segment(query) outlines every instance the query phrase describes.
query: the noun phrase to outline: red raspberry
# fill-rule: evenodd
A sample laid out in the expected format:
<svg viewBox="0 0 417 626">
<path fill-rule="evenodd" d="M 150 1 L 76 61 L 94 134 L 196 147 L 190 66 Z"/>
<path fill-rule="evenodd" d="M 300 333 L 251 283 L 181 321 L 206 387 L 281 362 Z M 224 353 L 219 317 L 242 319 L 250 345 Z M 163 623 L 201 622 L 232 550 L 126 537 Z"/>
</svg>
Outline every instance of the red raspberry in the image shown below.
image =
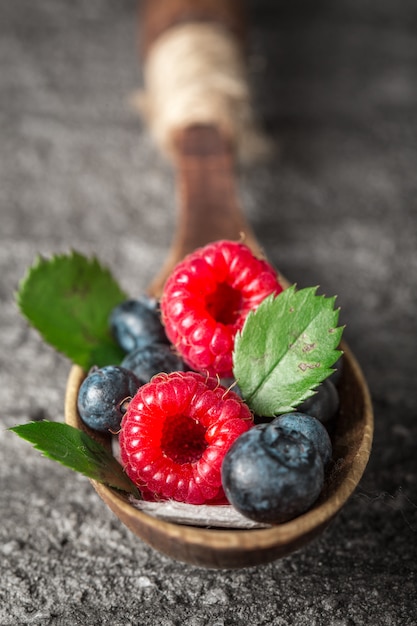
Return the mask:
<svg viewBox="0 0 417 626">
<path fill-rule="evenodd" d="M 195 504 L 211 503 L 227 503 L 221 483 L 221 464 L 226 453 L 238 436 L 253 427 L 253 418 L 249 409 L 237 394 L 220 386 L 217 380 L 194 372 L 175 372 L 170 374 L 159 374 L 141 388 L 132 400 L 122 420 L 120 436 L 120 449 L 121 459 L 127 473 L 143 492 L 143 498 L 159 500 L 169 499 Z"/>
<path fill-rule="evenodd" d="M 218 241 L 196 250 L 178 264 L 166 282 L 161 300 L 162 319 L 165 326 L 166 334 L 188 365 L 193 369 L 224 377 L 231 377 L 233 365 L 232 356 L 236 331 L 241 330 L 249 312 L 256 309 L 269 294 L 279 294 L 283 289 L 279 282 L 275 271 L 266 261 L 256 258 L 248 247 L 242 244 L 229 241 Z"/>
</svg>

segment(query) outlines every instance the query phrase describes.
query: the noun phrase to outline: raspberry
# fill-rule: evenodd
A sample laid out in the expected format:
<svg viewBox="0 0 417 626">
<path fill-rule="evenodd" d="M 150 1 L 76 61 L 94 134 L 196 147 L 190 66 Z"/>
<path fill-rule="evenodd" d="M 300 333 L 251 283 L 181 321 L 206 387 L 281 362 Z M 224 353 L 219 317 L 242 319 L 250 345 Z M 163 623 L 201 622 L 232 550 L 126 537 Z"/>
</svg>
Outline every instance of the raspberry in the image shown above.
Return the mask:
<svg viewBox="0 0 417 626">
<path fill-rule="evenodd" d="M 279 282 L 275 271 L 266 261 L 256 258 L 248 247 L 240 243 L 222 240 L 197 249 L 178 264 L 166 282 L 161 299 L 162 318 L 168 338 L 174 345 L 186 363 L 193 369 L 222 377 L 231 377 L 233 365 L 232 357 L 235 335 L 242 327 L 249 312 L 256 309 L 269 294 L 279 294 L 283 289 Z"/>
<path fill-rule="evenodd" d="M 140 488 L 145 499 L 163 500 L 168 499 L 194 504 L 215 503 L 226 503 L 221 480 L 221 467 L 224 456 L 238 436 L 253 426 L 252 413 L 237 394 L 222 387 L 216 379 L 207 377 L 195 372 L 175 372 L 170 374 L 160 373 L 148 383 L 142 386 L 130 403 L 122 421 L 119 441 L 121 460 L 128 475 Z"/>
</svg>

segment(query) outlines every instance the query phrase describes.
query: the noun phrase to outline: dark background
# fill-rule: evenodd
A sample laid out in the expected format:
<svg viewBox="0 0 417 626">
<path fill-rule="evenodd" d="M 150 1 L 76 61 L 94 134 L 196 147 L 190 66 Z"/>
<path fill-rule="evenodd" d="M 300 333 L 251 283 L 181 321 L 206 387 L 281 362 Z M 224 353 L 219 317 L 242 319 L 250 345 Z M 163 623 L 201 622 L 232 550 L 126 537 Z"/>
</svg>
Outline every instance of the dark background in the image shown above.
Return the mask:
<svg viewBox="0 0 417 626">
<path fill-rule="evenodd" d="M 69 362 L 49 348 L 20 317 L 13 300 L 16 285 L 38 253 L 45 255 L 74 249 L 100 257 L 131 295 L 138 295 L 163 262 L 174 222 L 174 185 L 170 166 L 158 154 L 142 122 L 128 104 L 131 93 L 141 85 L 136 40 L 136 1 L 20 0 L 0 3 L 1 224 L 0 231 L 0 420 L 0 626 L 23 624 L 203 626 L 267 625 L 416 625 L 417 473 L 416 453 L 417 243 L 417 6 L 414 0 L 361 0 L 277 2 L 265 0 L 248 2 L 251 28 L 250 74 L 258 113 L 279 150 L 269 162 L 240 171 L 240 193 L 246 213 L 273 264 L 300 286 L 317 285 L 328 295 L 337 294 L 347 339 L 368 378 L 375 410 L 375 436 L 372 456 L 360 486 L 329 529 L 319 539 L 293 556 L 259 568 L 223 572 L 205 571 L 175 562 L 148 548 L 117 521 L 84 478 L 48 460 L 5 428 L 37 418 L 63 420 L 63 401 Z"/>
</svg>

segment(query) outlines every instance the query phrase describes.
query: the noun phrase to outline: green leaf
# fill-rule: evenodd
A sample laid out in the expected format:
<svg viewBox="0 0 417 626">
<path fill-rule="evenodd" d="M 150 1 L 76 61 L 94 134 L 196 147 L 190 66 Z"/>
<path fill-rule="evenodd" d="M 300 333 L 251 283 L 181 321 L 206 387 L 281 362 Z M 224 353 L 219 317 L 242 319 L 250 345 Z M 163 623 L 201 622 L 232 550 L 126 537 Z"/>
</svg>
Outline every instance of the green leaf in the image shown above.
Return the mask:
<svg viewBox="0 0 417 626">
<path fill-rule="evenodd" d="M 68 255 L 57 255 L 48 260 L 39 256 L 20 284 L 17 296 L 18 306 L 31 325 L 39 331 L 45 341 L 64 354 L 74 362 L 87 370 L 93 365 L 101 366 L 120 363 L 123 357 L 123 353 L 114 340 L 109 329 L 108 318 L 112 309 L 127 298 L 108 270 L 102 267 L 95 258 L 89 259 L 74 251 Z"/>
<path fill-rule="evenodd" d="M 263 416 L 272 416 L 294 410 L 301 402 L 312 395 L 319 384 L 332 373 L 331 367 L 342 354 L 338 349 L 343 331 L 342 327 L 337 327 L 339 311 L 334 309 L 335 298 L 316 295 L 316 287 L 311 287 L 296 291 L 295 286 L 291 286 L 276 297 L 270 296 L 263 301 L 256 311 L 249 314 L 241 332 L 236 335 L 234 353 L 234 375 L 237 380 L 244 399 L 257 414 Z"/>
<path fill-rule="evenodd" d="M 111 454 L 100 444 L 84 432 L 66 424 L 57 422 L 43 421 L 39 422 L 32 422 L 14 427 L 9 429 L 32 444 L 47 457 L 61 464 L 90 478 L 115 488 L 132 494 L 136 497 L 140 497 L 139 491 L 123 470 L 121 466 Z"/>
</svg>

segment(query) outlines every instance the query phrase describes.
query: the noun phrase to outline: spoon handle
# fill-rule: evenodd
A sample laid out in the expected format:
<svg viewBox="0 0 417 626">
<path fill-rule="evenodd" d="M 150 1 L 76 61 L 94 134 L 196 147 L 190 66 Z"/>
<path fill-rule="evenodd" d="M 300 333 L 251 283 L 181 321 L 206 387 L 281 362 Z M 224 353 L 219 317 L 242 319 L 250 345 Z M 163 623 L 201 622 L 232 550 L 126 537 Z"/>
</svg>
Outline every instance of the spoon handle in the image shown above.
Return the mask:
<svg viewBox="0 0 417 626">
<path fill-rule="evenodd" d="M 250 227 L 243 214 L 238 200 L 235 177 L 235 165 L 233 149 L 230 143 L 215 126 L 195 126 L 186 127 L 175 137 L 175 159 L 177 202 L 176 226 L 170 251 L 162 268 L 149 287 L 150 292 L 155 296 L 160 295 L 164 283 L 172 268 L 187 254 L 209 242 L 221 239 L 242 240 L 256 253 L 260 255 L 260 248 Z"/>
<path fill-rule="evenodd" d="M 257 253 L 261 251 L 253 233 L 242 212 L 237 193 L 235 166 L 235 146 L 233 141 L 219 125 L 214 123 L 202 124 L 191 123 L 175 130 L 171 142 L 173 149 L 171 155 L 176 181 L 177 205 L 176 226 L 170 251 L 162 268 L 147 290 L 156 297 L 160 295 L 165 281 L 174 266 L 187 254 L 211 241 L 222 239 L 243 240 Z M 170 28 L 185 24 L 206 23 L 220 25 L 239 46 L 243 43 L 245 24 L 242 1 L 234 0 L 149 0 L 144 2 L 140 16 L 142 55 L 145 60 L 156 40 Z"/>
</svg>

